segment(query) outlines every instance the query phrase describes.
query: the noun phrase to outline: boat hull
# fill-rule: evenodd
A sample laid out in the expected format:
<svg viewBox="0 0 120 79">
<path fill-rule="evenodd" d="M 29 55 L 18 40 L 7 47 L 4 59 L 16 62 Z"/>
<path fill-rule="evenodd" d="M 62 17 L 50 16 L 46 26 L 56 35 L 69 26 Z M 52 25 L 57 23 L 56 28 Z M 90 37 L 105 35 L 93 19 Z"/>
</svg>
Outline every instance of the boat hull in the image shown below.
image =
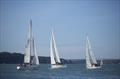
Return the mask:
<svg viewBox="0 0 120 79">
<path fill-rule="evenodd" d="M 31 69 L 31 66 L 27 67 L 29 66 L 26 67 L 22 66 L 17 66 L 17 70 L 27 70 Z"/>
<path fill-rule="evenodd" d="M 16 67 L 18 71 L 19 70 L 26 70 L 37 69 L 38 65 L 32 65 L 28 66 L 18 66 Z"/>
<path fill-rule="evenodd" d="M 51 69 L 55 69 L 64 68 L 68 67 L 66 65 L 62 65 L 58 64 L 59 65 L 53 64 L 55 65 L 51 65 Z"/>
<path fill-rule="evenodd" d="M 91 66 L 87 67 L 87 69 L 98 69 L 102 67 L 100 66 Z"/>
</svg>

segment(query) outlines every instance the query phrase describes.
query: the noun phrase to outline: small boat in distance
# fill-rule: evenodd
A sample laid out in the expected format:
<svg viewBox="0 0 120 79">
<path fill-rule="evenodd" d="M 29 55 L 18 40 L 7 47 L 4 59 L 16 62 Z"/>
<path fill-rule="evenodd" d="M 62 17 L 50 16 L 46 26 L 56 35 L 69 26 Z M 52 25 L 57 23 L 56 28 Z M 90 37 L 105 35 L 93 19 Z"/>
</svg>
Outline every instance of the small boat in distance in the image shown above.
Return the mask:
<svg viewBox="0 0 120 79">
<path fill-rule="evenodd" d="M 53 31 L 52 29 L 52 34 L 50 44 L 50 54 L 51 64 L 51 68 L 54 69 L 61 68 L 65 68 L 67 66 L 63 64 L 62 64 L 59 57 L 58 50 L 57 49 L 55 40 Z"/>
<path fill-rule="evenodd" d="M 35 43 L 32 30 L 32 21 L 30 20 L 29 32 L 28 37 L 27 44 L 25 48 L 24 61 L 24 63 L 17 66 L 18 71 L 19 70 L 24 69 L 30 69 L 37 66 L 38 64 L 39 66 L 39 61 L 36 49 L 35 44 Z M 33 54 L 33 56 L 30 55 Z"/>
<path fill-rule="evenodd" d="M 89 39 L 88 38 L 87 36 L 86 43 L 86 52 L 85 56 L 86 60 L 86 68 L 89 69 L 94 69 L 101 68 L 101 65 L 97 63 L 97 61 L 92 51 Z"/>
<path fill-rule="evenodd" d="M 100 60 L 100 64 L 102 67 L 103 64 L 103 60 Z"/>
</svg>

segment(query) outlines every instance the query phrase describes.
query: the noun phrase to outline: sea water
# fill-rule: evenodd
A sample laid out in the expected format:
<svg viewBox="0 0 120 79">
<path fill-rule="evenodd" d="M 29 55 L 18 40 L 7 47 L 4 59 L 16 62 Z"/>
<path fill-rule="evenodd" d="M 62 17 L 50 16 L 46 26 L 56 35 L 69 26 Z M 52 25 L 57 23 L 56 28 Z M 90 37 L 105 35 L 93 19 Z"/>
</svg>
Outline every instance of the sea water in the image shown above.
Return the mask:
<svg viewBox="0 0 120 79">
<path fill-rule="evenodd" d="M 14 64 L 0 64 L 0 79 L 120 79 L 120 64 L 104 64 L 102 68 L 98 69 L 90 70 L 86 69 L 85 64 L 67 64 L 67 68 L 55 69 L 51 69 L 49 64 L 40 64 L 36 69 L 26 70 L 17 70 L 16 67 L 18 65 Z"/>
</svg>

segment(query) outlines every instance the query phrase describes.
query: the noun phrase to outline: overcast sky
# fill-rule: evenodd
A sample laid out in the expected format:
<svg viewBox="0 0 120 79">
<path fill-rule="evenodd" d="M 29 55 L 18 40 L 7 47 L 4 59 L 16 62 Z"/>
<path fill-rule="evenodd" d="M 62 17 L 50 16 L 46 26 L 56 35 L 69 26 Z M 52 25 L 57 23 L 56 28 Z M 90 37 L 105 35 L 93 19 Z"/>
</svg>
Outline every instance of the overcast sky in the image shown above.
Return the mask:
<svg viewBox="0 0 120 79">
<path fill-rule="evenodd" d="M 92 46 L 92 49 L 97 59 L 98 58 L 120 58 L 120 1 L 118 0 L 50 0 L 52 1 L 46 0 L 29 0 L 31 1 L 25 0 L 20 0 L 22 1 L 16 0 L 0 0 L 0 51 L 16 52 L 20 53 L 24 53 L 25 49 L 25 46 L 27 42 L 28 28 L 30 19 L 32 19 L 33 25 L 33 30 L 37 49 L 39 56 L 49 56 L 50 54 L 49 49 L 50 43 L 51 29 L 54 28 L 56 41 L 58 50 L 60 55 L 60 57 L 68 59 L 80 59 L 85 58 L 85 43 L 86 35 L 88 35 Z"/>
</svg>

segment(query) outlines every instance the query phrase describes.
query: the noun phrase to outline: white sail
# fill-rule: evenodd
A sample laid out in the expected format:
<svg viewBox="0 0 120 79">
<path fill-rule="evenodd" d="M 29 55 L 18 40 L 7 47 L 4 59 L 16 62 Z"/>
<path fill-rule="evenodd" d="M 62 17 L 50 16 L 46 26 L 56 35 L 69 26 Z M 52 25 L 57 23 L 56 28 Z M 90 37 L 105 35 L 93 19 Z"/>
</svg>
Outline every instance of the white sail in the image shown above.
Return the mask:
<svg viewBox="0 0 120 79">
<path fill-rule="evenodd" d="M 100 63 L 100 65 L 103 65 L 103 60 L 101 60 Z"/>
<path fill-rule="evenodd" d="M 56 44 L 53 31 L 52 30 L 52 35 L 50 45 L 50 50 L 51 60 L 51 64 L 54 64 L 61 63 L 58 52 L 56 45 Z"/>
<path fill-rule="evenodd" d="M 25 50 L 24 61 L 24 63 L 30 63 L 31 55 L 31 45 L 32 37 L 31 39 L 32 35 L 31 33 L 32 31 L 32 27 L 31 29 L 32 25 L 31 21 L 30 20 L 29 33 L 27 43 Z"/>
<path fill-rule="evenodd" d="M 36 49 L 35 45 L 34 40 L 32 29 L 32 21 L 30 20 L 29 32 L 28 37 L 27 44 L 25 48 L 24 60 L 24 64 L 22 65 L 18 65 L 17 68 L 18 69 L 30 68 L 31 64 L 34 65 L 32 64 L 37 65 L 39 65 L 39 61 Z M 33 58 L 31 57 L 32 53 L 34 55 Z"/>
<path fill-rule="evenodd" d="M 25 49 L 24 62 L 25 63 L 30 63 L 30 53 L 28 45 Z"/>
<path fill-rule="evenodd" d="M 24 57 L 24 63 L 30 63 L 35 64 L 39 64 L 38 56 L 36 50 L 34 40 L 32 29 L 32 21 L 30 20 L 29 32 L 27 45 L 26 48 L 25 56 Z M 31 59 L 31 54 L 35 55 L 34 56 L 32 60 Z"/>
<path fill-rule="evenodd" d="M 33 41 L 34 53 L 33 64 L 39 65 L 39 61 L 38 57 L 37 52 L 34 41 Z"/>
<path fill-rule="evenodd" d="M 87 36 L 86 45 L 86 63 L 87 67 L 93 66 L 91 65 L 93 64 L 97 64 L 97 62 L 91 48 L 90 42 Z"/>
<path fill-rule="evenodd" d="M 52 38 L 51 36 L 50 47 L 50 54 L 51 58 L 50 56 L 51 60 L 51 64 L 56 64 L 56 63 L 54 59 L 53 50 L 53 43 L 52 45 L 53 41 L 52 43 Z"/>
<path fill-rule="evenodd" d="M 89 52 L 88 48 L 88 44 L 86 39 L 86 51 L 85 55 L 86 61 L 86 66 L 87 68 L 91 66 L 91 64 L 89 55 L 88 51 Z"/>
</svg>

